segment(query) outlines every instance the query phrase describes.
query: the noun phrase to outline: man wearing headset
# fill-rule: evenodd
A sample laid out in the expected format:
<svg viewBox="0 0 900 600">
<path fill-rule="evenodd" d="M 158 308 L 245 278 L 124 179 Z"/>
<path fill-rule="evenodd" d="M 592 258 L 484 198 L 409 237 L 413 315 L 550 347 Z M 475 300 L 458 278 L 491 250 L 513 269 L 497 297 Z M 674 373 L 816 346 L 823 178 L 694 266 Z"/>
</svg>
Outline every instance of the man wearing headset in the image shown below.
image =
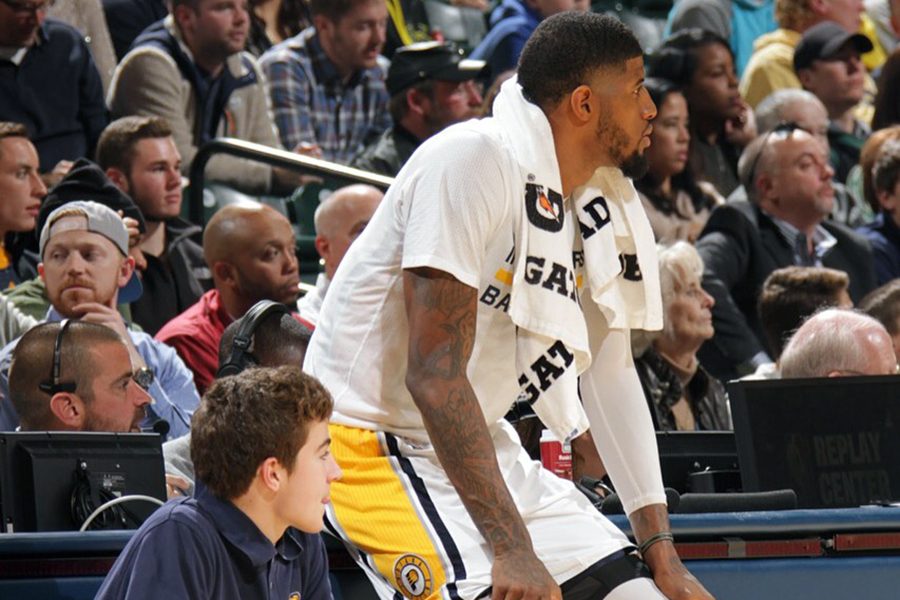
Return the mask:
<svg viewBox="0 0 900 600">
<path fill-rule="evenodd" d="M 126 344 L 114 330 L 94 323 L 65 320 L 36 326 L 23 335 L 13 354 L 9 379 L 10 398 L 20 418 L 20 428 L 24 431 L 63 431 L 138 432 L 151 398 L 146 390 L 146 371 L 134 369 Z"/>
<path fill-rule="evenodd" d="M 148 418 L 143 424 L 147 427 L 157 421 L 167 421 L 172 437 L 185 434 L 189 430 L 191 416 L 200 402 L 189 371 L 173 350 L 144 333 L 129 330 L 115 306 L 122 297 L 140 288 L 133 275 L 134 261 L 128 254 L 128 233 L 120 216 L 107 206 L 93 201 L 72 201 L 62 205 L 49 214 L 41 230 L 39 248 L 42 261 L 38 268 L 46 287 L 51 306 L 44 321 L 55 322 L 66 318 L 99 324 L 112 329 L 126 344 L 134 370 L 144 369 L 147 390 L 154 402 L 147 405 Z M 19 416 L 10 401 L 8 390 L 8 370 L 18 338 L 0 351 L 0 429 L 11 430 L 19 425 Z"/>
<path fill-rule="evenodd" d="M 302 365 L 306 349 L 312 332 L 292 315 L 285 305 L 264 299 L 254 305 L 243 317 L 231 323 L 222 335 L 219 347 L 219 366 L 217 378 L 235 375 L 250 367 L 275 367 L 287 365 Z M 184 480 L 184 484 L 169 485 L 169 494 L 193 494 L 195 471 L 191 455 L 191 434 L 179 438 L 165 443 L 163 447 L 167 477 L 177 477 Z"/>
<path fill-rule="evenodd" d="M 218 348 L 222 333 L 233 320 L 242 316 L 258 301 L 266 299 L 290 305 L 295 304 L 299 293 L 299 272 L 295 249 L 295 236 L 290 222 L 281 214 L 268 206 L 248 206 L 230 205 L 219 210 L 208 223 L 203 235 L 204 256 L 212 275 L 215 288 L 204 294 L 199 301 L 170 321 L 156 335 L 156 339 L 175 348 L 194 375 L 194 381 L 201 396 L 213 380 L 218 366 Z"/>
<path fill-rule="evenodd" d="M 22 336 L 13 353 L 9 379 L 10 400 L 20 418 L 20 431 L 74 431 L 123 433 L 140 431 L 152 398 L 147 391 L 153 378 L 148 369 L 134 369 L 126 343 L 113 329 L 94 323 L 68 319 L 63 321 L 43 323 L 34 327 Z M 189 483 L 177 475 L 166 475 L 168 497 L 173 497 Z"/>
</svg>

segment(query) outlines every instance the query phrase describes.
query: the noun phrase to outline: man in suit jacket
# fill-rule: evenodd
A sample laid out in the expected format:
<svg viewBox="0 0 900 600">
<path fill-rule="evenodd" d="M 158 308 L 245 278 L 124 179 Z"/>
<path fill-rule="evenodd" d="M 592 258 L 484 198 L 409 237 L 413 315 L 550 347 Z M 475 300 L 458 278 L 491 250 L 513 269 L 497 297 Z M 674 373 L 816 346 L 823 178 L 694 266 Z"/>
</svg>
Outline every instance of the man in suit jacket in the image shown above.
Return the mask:
<svg viewBox="0 0 900 600">
<path fill-rule="evenodd" d="M 696 245 L 704 262 L 703 286 L 716 300 L 712 310 L 715 336 L 700 349 L 699 356 L 702 364 L 717 377 L 726 380 L 751 372 L 762 362 L 770 362 L 757 309 L 758 296 L 765 278 L 775 269 L 791 265 L 825 266 L 846 272 L 850 279 L 849 294 L 855 302 L 876 286 L 872 251 L 867 241 L 843 225 L 826 220 L 835 199 L 830 179 L 833 175 L 825 148 L 815 137 L 800 129 L 782 126 L 749 144 L 741 159 L 738 170 L 750 197 L 750 202 L 732 202 L 715 208 Z"/>
</svg>

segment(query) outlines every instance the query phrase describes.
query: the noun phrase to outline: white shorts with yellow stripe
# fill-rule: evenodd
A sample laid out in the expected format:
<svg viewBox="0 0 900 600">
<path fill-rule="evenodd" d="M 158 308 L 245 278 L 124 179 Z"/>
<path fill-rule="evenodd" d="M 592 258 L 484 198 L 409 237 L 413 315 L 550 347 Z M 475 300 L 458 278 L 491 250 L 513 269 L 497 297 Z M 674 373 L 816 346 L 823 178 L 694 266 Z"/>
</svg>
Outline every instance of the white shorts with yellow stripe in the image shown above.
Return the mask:
<svg viewBox="0 0 900 600">
<path fill-rule="evenodd" d="M 350 551 L 383 599 L 469 599 L 479 597 L 491 584 L 492 559 L 489 546 L 481 536 L 429 445 L 416 444 L 392 434 L 331 424 L 332 450 L 344 476 L 332 484 L 327 518 L 329 530 L 352 544 Z M 534 550 L 558 583 L 562 584 L 606 556 L 631 545 L 622 532 L 597 511 L 571 483 L 557 477 L 529 458 L 513 429 L 504 421 L 493 428 L 492 435 L 501 471 L 532 538 Z"/>
</svg>

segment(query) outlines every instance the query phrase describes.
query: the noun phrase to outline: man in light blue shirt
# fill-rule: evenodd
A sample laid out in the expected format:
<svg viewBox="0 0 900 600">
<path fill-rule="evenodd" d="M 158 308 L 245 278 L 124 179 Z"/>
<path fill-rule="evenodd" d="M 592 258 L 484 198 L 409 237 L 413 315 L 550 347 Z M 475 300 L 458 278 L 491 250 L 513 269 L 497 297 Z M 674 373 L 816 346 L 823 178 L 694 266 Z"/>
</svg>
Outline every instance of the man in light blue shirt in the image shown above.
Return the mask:
<svg viewBox="0 0 900 600">
<path fill-rule="evenodd" d="M 52 323 L 67 317 L 104 325 L 120 334 L 127 344 L 134 368 L 148 367 L 154 375 L 148 391 L 154 401 L 148 406 L 145 427 L 160 421 L 166 421 L 172 438 L 189 432 L 191 416 L 199 404 L 199 397 L 191 374 L 174 350 L 154 340 L 148 334 L 128 330 L 116 308 L 121 288 L 133 288 L 134 261 L 128 254 L 128 233 L 122 219 L 105 205 L 90 201 L 74 201 L 60 206 L 49 215 L 41 231 L 39 272 L 45 283 L 51 304 L 45 320 Z M 19 418 L 9 399 L 8 376 L 12 353 L 18 341 L 14 340 L 0 351 L 0 430 L 13 430 L 19 425 Z"/>
</svg>

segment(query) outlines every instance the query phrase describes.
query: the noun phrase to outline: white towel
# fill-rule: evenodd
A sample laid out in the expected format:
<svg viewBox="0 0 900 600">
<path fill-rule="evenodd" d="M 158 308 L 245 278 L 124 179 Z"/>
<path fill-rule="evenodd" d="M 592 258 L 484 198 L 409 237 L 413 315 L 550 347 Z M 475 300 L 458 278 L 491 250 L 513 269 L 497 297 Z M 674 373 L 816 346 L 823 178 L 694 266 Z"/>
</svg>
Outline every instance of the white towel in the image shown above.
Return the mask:
<svg viewBox="0 0 900 600">
<path fill-rule="evenodd" d="M 504 83 L 494 105 L 494 112 L 520 166 L 521 188 L 524 200 L 515 216 L 515 254 L 508 315 L 518 327 L 516 357 L 523 399 L 529 402 L 543 422 L 560 439 L 569 440 L 587 429 L 588 422 L 579 398 L 578 377 L 591 363 L 588 333 L 580 301 L 596 301 L 614 327 L 628 327 L 661 328 L 661 305 L 653 235 L 634 188 L 618 169 L 602 169 L 569 200 L 563 197 L 552 132 L 543 111 L 524 99 L 515 78 Z M 591 293 L 582 297 L 576 262 L 582 255 Z M 618 274 L 641 273 L 637 265 L 644 265 L 644 283 L 626 280 Z M 575 255 L 583 240 L 584 253 Z M 635 244 L 633 237 L 646 238 Z"/>
<path fill-rule="evenodd" d="M 584 246 L 586 276 L 592 300 L 598 303 L 611 329 L 642 329 L 650 331 L 663 329 L 663 314 L 655 239 L 647 217 L 632 181 L 617 168 L 601 167 L 594 174 L 589 182 L 573 193 Z"/>
</svg>

